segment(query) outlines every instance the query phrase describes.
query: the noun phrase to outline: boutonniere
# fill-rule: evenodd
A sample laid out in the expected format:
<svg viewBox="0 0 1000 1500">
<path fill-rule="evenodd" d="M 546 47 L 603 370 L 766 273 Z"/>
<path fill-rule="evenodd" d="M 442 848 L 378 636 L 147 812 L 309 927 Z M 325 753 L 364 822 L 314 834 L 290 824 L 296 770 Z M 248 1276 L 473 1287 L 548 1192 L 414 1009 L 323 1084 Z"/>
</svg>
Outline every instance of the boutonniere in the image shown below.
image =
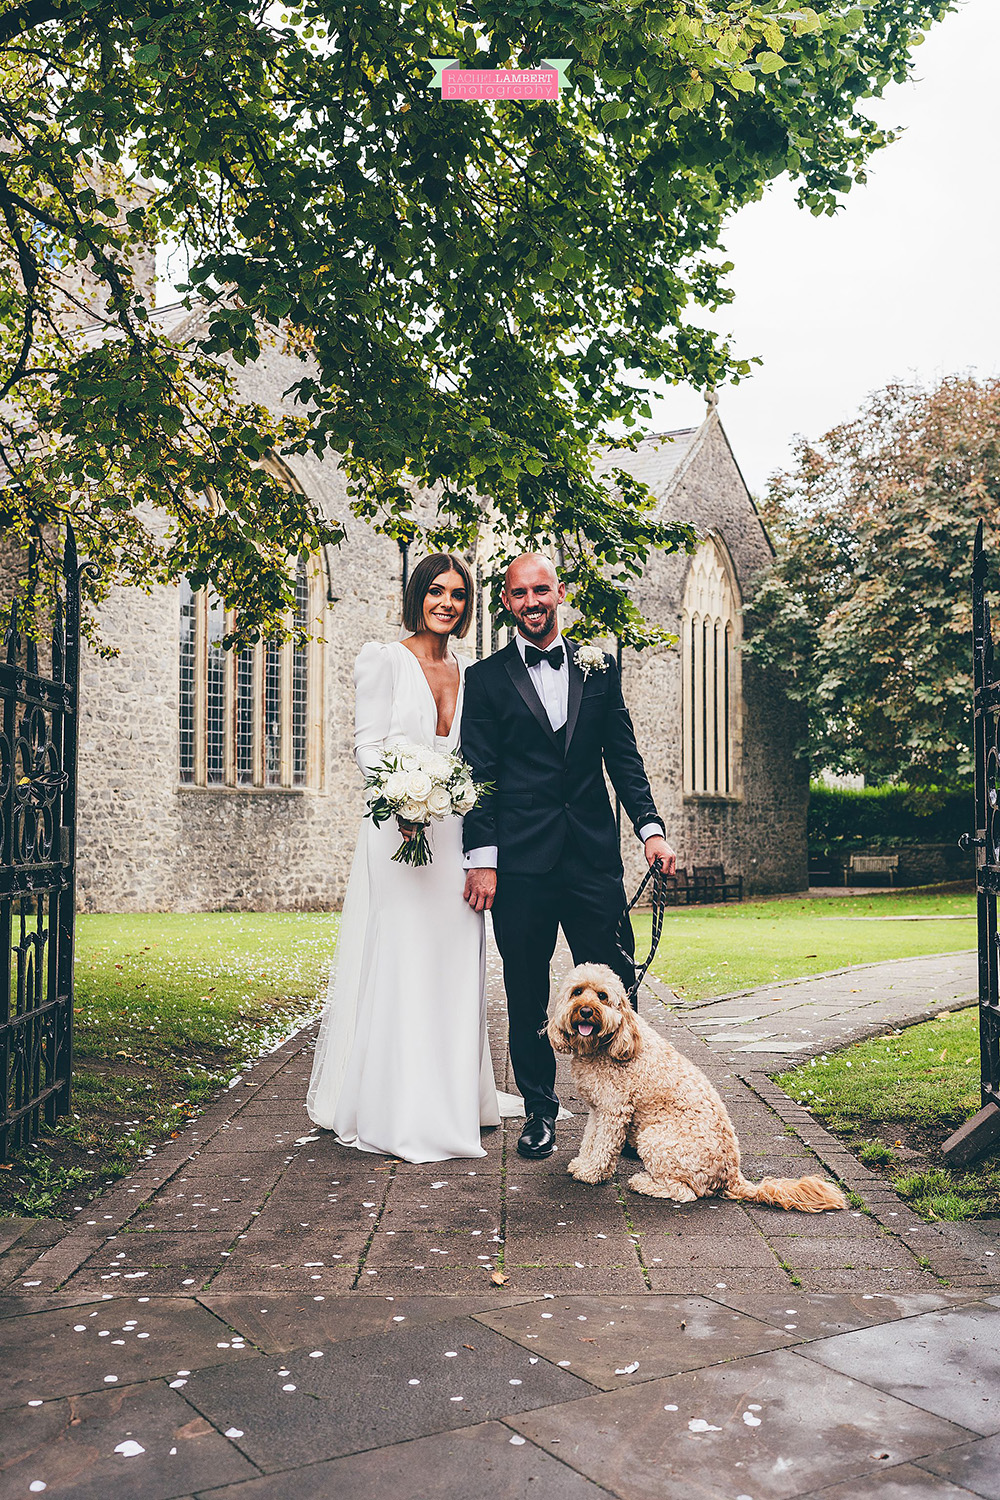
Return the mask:
<svg viewBox="0 0 1000 1500">
<path fill-rule="evenodd" d="M 593 643 L 584 643 L 577 649 L 574 660 L 586 679 L 591 671 L 603 672 L 607 670 L 608 664 L 608 658 L 601 648 Z"/>
</svg>

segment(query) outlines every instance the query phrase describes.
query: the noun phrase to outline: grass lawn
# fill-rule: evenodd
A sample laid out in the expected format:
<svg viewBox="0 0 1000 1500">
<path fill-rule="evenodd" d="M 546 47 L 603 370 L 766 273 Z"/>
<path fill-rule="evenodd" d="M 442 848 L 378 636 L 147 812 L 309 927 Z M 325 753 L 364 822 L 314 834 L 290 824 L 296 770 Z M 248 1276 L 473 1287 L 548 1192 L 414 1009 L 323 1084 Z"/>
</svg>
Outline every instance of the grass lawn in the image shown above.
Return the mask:
<svg viewBox="0 0 1000 1500">
<path fill-rule="evenodd" d="M 312 1009 L 326 982 L 339 917 L 320 913 L 211 913 L 195 914 L 82 915 L 78 920 L 76 946 L 75 1065 L 71 1114 L 0 1172 L 0 1214 L 64 1216 L 134 1165 L 150 1146 L 173 1133 L 246 1063 L 278 1043 Z"/>
<path fill-rule="evenodd" d="M 975 895 L 899 892 L 850 897 L 758 900 L 716 906 L 668 908 L 653 973 L 686 1000 L 692 1001 L 851 965 L 976 947 Z M 642 913 L 634 918 L 637 952 L 643 959 L 649 947 L 650 914 Z M 961 920 L 921 921 L 876 921 L 872 917 L 965 917 Z"/>
<path fill-rule="evenodd" d="M 171 1135 L 250 1060 L 275 1045 L 316 1008 L 317 994 L 324 988 L 337 930 L 336 914 L 212 913 L 80 916 L 77 933 L 75 1070 L 72 1114 L 0 1172 L 0 1213 L 72 1217 L 74 1209 L 133 1166 L 152 1145 Z M 975 946 L 974 896 L 874 893 L 869 897 L 765 901 L 668 911 L 655 972 L 689 1001 L 860 962 Z M 857 921 L 857 917 L 953 915 L 964 920 L 915 922 Z M 639 954 L 648 950 L 649 913 L 635 919 Z"/>
<path fill-rule="evenodd" d="M 954 1219 L 1000 1216 L 1000 1155 L 994 1152 L 965 1169 L 949 1170 L 940 1166 L 939 1148 L 944 1138 L 980 1107 L 978 1010 L 975 1006 L 882 1037 L 855 1044 L 778 1076 L 777 1083 L 850 1145 L 864 1163 L 883 1170 L 897 1191 L 926 1219 Z"/>
</svg>

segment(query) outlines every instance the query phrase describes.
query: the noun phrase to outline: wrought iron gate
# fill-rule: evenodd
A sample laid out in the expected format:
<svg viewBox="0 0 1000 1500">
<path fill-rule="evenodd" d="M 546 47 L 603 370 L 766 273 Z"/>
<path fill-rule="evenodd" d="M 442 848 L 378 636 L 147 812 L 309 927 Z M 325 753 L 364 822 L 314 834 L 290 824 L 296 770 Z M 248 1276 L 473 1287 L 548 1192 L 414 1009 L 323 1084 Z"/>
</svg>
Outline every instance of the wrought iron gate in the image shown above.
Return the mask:
<svg viewBox="0 0 1000 1500">
<path fill-rule="evenodd" d="M 74 876 L 80 575 L 74 535 L 68 526 L 64 552 L 62 585 L 44 611 L 45 625 L 32 628 L 20 614 L 17 597 L 7 610 L 0 664 L 0 988 L 0 1158 L 5 1159 L 70 1108 L 73 1000 Z"/>
<path fill-rule="evenodd" d="M 983 543 L 983 524 L 980 520 L 976 535 L 973 562 L 973 636 L 975 785 L 975 834 L 965 834 L 958 842 L 963 849 L 975 849 L 978 927 L 978 973 L 982 1109 L 943 1144 L 944 1159 L 956 1165 L 973 1159 L 1000 1138 L 1000 950 L 997 928 L 997 897 L 1000 892 L 1000 673 L 997 669 L 986 588 L 989 564 Z"/>
</svg>

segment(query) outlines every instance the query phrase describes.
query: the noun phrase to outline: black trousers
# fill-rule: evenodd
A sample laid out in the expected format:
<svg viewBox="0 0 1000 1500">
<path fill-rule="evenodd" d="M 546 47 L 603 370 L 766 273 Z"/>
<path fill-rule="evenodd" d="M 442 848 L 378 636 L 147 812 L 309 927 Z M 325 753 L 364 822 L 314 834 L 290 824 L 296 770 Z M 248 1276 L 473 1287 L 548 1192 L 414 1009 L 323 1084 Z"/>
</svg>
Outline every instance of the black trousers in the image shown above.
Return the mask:
<svg viewBox="0 0 1000 1500">
<path fill-rule="evenodd" d="M 493 909 L 494 932 L 502 959 L 509 1020 L 509 1046 L 515 1081 L 525 1101 L 526 1113 L 536 1112 L 555 1117 L 559 1103 L 554 1090 L 556 1059 L 546 1035 L 538 1035 L 546 1025 L 550 983 L 550 964 L 561 925 L 575 963 L 606 963 L 630 989 L 635 977 L 633 936 L 630 923 L 621 921 L 627 904 L 621 877 L 613 872 L 594 870 L 575 842 L 568 840 L 556 868 L 544 874 L 499 874 Z"/>
</svg>

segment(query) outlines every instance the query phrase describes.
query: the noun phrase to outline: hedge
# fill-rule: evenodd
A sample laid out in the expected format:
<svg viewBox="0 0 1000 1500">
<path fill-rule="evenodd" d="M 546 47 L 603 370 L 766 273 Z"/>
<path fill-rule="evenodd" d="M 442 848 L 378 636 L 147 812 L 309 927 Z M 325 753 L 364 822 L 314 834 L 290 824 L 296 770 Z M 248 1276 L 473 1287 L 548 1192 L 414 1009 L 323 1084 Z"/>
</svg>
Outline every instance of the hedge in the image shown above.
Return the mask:
<svg viewBox="0 0 1000 1500">
<path fill-rule="evenodd" d="M 832 853 L 862 849 L 892 849 L 908 844 L 951 844 L 974 827 L 974 798 L 972 786 L 949 788 L 910 788 L 903 784 L 859 789 L 837 788 L 815 782 L 811 783 L 808 826 L 810 856 L 826 857 Z"/>
</svg>

